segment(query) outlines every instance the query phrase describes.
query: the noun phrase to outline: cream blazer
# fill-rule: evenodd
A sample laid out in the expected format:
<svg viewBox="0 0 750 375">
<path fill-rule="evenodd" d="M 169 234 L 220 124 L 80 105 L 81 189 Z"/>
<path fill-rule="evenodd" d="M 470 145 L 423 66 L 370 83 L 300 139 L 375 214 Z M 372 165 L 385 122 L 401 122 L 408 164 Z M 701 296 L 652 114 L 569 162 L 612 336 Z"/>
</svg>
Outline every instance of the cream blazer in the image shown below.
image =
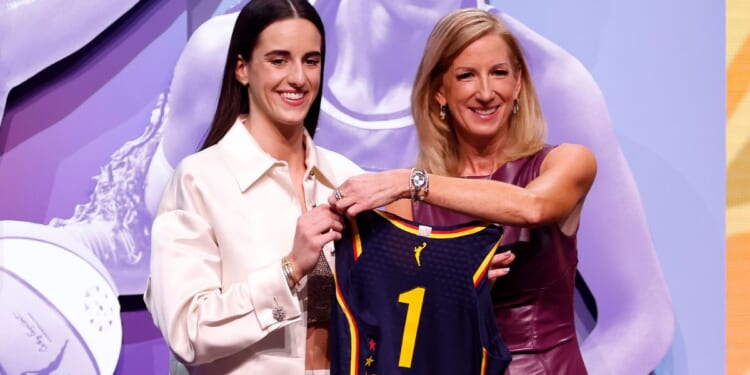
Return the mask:
<svg viewBox="0 0 750 375">
<path fill-rule="evenodd" d="M 237 121 L 219 143 L 184 159 L 177 167 L 163 195 L 157 216 L 153 223 L 150 274 L 144 298 L 148 309 L 174 355 L 194 374 L 303 374 L 305 358 L 307 289 L 304 277 L 297 291 L 290 291 L 281 266 L 281 258 L 291 251 L 297 218 L 301 215 L 301 209 L 292 184 L 287 163 L 273 158 L 262 150 L 241 122 Z M 306 174 L 303 182 L 307 208 L 326 202 L 333 189 L 350 176 L 363 173 L 359 167 L 341 155 L 316 146 L 306 133 Z M 333 243 L 328 243 L 323 250 L 329 264 L 334 266 Z"/>
</svg>

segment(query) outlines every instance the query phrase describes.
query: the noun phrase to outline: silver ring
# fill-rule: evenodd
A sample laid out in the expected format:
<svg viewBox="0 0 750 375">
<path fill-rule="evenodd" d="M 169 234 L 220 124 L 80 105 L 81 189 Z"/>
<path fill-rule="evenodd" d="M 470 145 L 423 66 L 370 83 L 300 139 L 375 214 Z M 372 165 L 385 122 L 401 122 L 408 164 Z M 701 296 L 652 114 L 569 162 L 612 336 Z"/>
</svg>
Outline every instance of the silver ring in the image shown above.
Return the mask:
<svg viewBox="0 0 750 375">
<path fill-rule="evenodd" d="M 334 192 L 334 196 L 337 201 L 338 201 L 344 198 L 344 196 L 342 192 L 338 189 L 337 188 Z"/>
</svg>

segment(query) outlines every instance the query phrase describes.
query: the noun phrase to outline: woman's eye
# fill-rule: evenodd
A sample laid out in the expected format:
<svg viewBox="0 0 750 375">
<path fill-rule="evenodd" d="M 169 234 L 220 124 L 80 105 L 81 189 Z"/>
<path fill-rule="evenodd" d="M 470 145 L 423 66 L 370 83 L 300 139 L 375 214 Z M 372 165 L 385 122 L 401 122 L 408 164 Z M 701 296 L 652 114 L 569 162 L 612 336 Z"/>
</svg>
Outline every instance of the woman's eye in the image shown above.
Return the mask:
<svg viewBox="0 0 750 375">
<path fill-rule="evenodd" d="M 494 75 L 497 76 L 503 77 L 508 75 L 509 74 L 508 70 L 498 69 L 494 71 Z"/>
<path fill-rule="evenodd" d="M 459 80 L 464 80 L 468 79 L 472 77 L 472 74 L 468 72 L 466 73 L 462 73 L 457 75 L 456 78 Z"/>
<path fill-rule="evenodd" d="M 316 66 L 320 64 L 320 60 L 319 59 L 311 58 L 305 60 L 305 64 L 309 65 Z"/>
</svg>

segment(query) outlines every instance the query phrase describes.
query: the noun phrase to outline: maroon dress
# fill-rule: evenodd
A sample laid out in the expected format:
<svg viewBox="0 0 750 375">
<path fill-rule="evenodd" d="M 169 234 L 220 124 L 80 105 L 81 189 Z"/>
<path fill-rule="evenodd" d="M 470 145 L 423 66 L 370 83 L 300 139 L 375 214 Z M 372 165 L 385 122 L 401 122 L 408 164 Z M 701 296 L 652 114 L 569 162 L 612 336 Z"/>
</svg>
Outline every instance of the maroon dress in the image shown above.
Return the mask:
<svg viewBox="0 0 750 375">
<path fill-rule="evenodd" d="M 496 320 L 502 336 L 514 357 L 506 374 L 513 375 L 546 374 L 561 374 L 570 375 L 587 374 L 579 348 L 574 321 L 574 286 L 577 262 L 577 243 L 575 234 L 568 236 L 561 232 L 556 224 L 532 228 L 506 226 L 502 246 L 498 251 L 512 250 L 516 257 L 509 274 L 497 279 L 492 291 Z M 538 175 L 543 159 L 553 147 L 548 145 L 534 155 L 509 162 L 488 177 L 494 180 L 505 182 L 524 187 Z M 470 217 L 454 211 L 415 201 L 412 206 L 415 221 L 430 225 L 451 225 L 471 221 Z"/>
</svg>

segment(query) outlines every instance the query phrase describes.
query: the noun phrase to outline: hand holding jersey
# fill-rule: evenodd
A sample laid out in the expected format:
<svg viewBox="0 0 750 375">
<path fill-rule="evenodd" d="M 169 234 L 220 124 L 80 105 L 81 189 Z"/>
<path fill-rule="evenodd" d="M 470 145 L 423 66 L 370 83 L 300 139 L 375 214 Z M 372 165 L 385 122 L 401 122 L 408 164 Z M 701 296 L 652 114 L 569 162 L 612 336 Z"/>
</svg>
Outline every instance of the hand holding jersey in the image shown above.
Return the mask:
<svg viewBox="0 0 750 375">
<path fill-rule="evenodd" d="M 301 215 L 297 220 L 293 247 L 291 252 L 288 256 L 292 268 L 291 270 L 293 278 L 298 281 L 315 267 L 318 261 L 320 253 L 326 243 L 340 239 L 343 228 L 343 223 L 342 218 L 331 211 L 329 205 L 321 205 L 315 207 Z"/>
</svg>

